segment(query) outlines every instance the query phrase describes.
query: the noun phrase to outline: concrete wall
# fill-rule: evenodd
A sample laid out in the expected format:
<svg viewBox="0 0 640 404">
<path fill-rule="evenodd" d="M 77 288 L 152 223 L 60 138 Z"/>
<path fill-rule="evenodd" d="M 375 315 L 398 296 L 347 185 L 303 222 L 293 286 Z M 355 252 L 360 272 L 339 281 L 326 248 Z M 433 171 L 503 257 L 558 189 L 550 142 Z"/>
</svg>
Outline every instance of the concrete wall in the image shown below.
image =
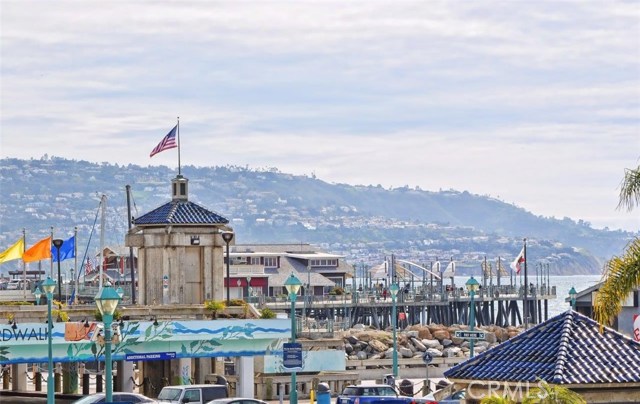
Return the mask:
<svg viewBox="0 0 640 404">
<path fill-rule="evenodd" d="M 220 226 L 169 226 L 165 228 L 136 228 L 126 236 L 125 245 L 138 248 L 139 305 L 194 304 L 201 304 L 206 300 L 224 300 L 224 247 L 226 246 L 219 233 Z M 196 246 L 192 240 L 195 236 L 199 242 Z"/>
</svg>

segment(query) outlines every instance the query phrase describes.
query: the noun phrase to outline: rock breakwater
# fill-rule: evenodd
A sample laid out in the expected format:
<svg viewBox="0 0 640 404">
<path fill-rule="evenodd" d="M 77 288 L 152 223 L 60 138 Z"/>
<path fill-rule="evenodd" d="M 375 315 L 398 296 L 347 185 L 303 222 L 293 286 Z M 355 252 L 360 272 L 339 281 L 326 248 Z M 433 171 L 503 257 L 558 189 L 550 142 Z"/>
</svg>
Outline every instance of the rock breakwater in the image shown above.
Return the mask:
<svg viewBox="0 0 640 404">
<path fill-rule="evenodd" d="M 469 326 L 459 325 L 448 326 L 442 325 L 413 325 L 396 332 L 398 358 L 421 358 L 424 352 L 428 352 L 434 357 L 462 357 L 469 356 L 469 341 L 455 337 L 455 332 L 468 330 Z M 393 355 L 393 339 L 391 330 L 378 330 L 359 324 L 354 326 L 343 335 L 345 354 L 349 360 L 363 360 L 390 359 Z M 479 354 L 519 334 L 523 328 L 513 327 L 484 326 L 474 328 L 485 332 L 485 340 L 476 340 L 474 346 L 474 353 Z"/>
</svg>

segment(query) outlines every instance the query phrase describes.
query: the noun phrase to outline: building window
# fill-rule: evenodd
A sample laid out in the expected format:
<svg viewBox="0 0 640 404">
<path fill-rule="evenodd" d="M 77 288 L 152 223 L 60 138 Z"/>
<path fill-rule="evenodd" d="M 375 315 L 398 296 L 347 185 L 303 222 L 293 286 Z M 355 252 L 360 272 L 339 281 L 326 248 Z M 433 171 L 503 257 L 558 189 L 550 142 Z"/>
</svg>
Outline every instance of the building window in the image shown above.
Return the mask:
<svg viewBox="0 0 640 404">
<path fill-rule="evenodd" d="M 264 257 L 264 266 L 267 267 L 273 268 L 277 268 L 277 257 Z"/>
<path fill-rule="evenodd" d="M 310 266 L 313 267 L 325 267 L 330 266 L 337 267 L 338 265 L 338 260 L 336 259 L 314 259 L 310 260 Z"/>
</svg>

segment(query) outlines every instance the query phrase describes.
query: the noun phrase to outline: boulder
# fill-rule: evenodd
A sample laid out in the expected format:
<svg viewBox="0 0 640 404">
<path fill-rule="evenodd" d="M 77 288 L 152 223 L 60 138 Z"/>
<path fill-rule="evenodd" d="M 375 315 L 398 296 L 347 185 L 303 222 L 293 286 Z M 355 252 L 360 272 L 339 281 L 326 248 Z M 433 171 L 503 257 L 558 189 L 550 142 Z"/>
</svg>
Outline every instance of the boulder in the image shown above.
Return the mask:
<svg viewBox="0 0 640 404">
<path fill-rule="evenodd" d="M 463 353 L 462 352 L 461 348 L 453 346 L 444 349 L 442 352 L 444 357 L 452 357 L 459 356 Z"/>
<path fill-rule="evenodd" d="M 344 345 L 344 349 L 347 354 L 351 354 L 354 350 L 354 347 L 349 343 L 345 343 Z"/>
<path fill-rule="evenodd" d="M 411 342 L 416 349 L 418 351 L 422 352 L 426 351 L 426 347 L 420 340 L 416 338 L 412 338 L 411 341 Z"/>
<path fill-rule="evenodd" d="M 405 358 L 410 358 L 414 356 L 414 355 L 413 351 L 407 348 L 403 347 L 399 347 L 399 349 L 398 350 L 400 355 Z"/>
<path fill-rule="evenodd" d="M 379 352 L 383 352 L 387 350 L 388 348 L 389 347 L 385 344 L 377 340 L 372 340 L 371 342 L 370 340 L 369 346 L 375 351 Z"/>
<path fill-rule="evenodd" d="M 450 339 L 450 334 L 448 330 L 443 329 L 439 329 L 432 333 L 433 337 L 438 340 L 441 341 L 444 339 Z"/>
<path fill-rule="evenodd" d="M 358 360 L 365 360 L 367 359 L 367 355 L 364 351 L 360 351 L 356 353 L 356 356 Z"/>
<path fill-rule="evenodd" d="M 432 339 L 430 340 L 423 340 L 421 341 L 426 348 L 429 349 L 429 348 L 442 349 L 442 346 L 438 340 Z"/>
<path fill-rule="evenodd" d="M 366 326 L 363 324 L 356 324 L 352 326 L 352 329 L 356 331 L 360 331 L 365 330 Z"/>
<path fill-rule="evenodd" d="M 359 341 L 357 337 L 350 335 L 346 337 L 347 341 L 352 345 L 354 345 L 358 344 Z"/>
<path fill-rule="evenodd" d="M 490 331 L 485 333 L 485 341 L 487 341 L 489 343 L 494 343 L 497 341 L 497 337 L 495 333 Z"/>
<path fill-rule="evenodd" d="M 447 347 L 453 344 L 452 340 L 450 339 L 445 338 L 445 339 L 441 340 L 443 341 L 441 342 L 442 346 Z"/>
<path fill-rule="evenodd" d="M 429 353 L 434 357 L 442 357 L 443 355 L 443 354 L 440 350 L 431 348 L 430 348 L 425 351 Z"/>
</svg>

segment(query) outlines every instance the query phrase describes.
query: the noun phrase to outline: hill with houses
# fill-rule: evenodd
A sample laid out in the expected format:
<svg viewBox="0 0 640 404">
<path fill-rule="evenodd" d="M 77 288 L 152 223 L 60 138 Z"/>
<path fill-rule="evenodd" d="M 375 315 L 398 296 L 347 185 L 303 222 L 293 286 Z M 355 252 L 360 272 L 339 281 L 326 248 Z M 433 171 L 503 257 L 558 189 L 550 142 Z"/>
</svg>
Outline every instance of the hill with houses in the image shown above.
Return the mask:
<svg viewBox="0 0 640 404">
<path fill-rule="evenodd" d="M 510 261 L 520 252 L 523 236 L 528 238 L 528 257 L 531 264 L 550 263 L 552 274 L 599 273 L 603 260 L 620 253 L 633 234 L 627 232 L 593 229 L 589 223 L 568 218 L 558 219 L 540 216 L 494 198 L 453 190 L 430 191 L 407 187 L 386 189 L 378 185 L 331 184 L 311 176 L 290 175 L 274 169 L 258 170 L 245 167 L 205 167 L 185 166 L 181 172 L 189 179 L 189 196 L 191 200 L 229 219 L 239 243 L 310 243 L 333 253 L 343 254 L 350 264 L 367 265 L 380 263 L 386 255 L 393 253 L 402 258 L 427 265 L 435 260 L 455 260 L 460 273 L 477 273 L 484 258 Z M 52 228 L 59 237 L 67 237 L 77 226 L 79 243 L 88 241 L 98 217 L 97 210 L 101 193 L 107 195 L 106 243 L 116 246 L 122 245 L 127 228 L 126 185 L 132 188 L 133 217 L 139 216 L 171 199 L 169 185 L 177 171 L 164 166 L 146 166 L 97 163 L 44 156 L 40 159 L 1 159 L 0 184 L 2 191 L 0 202 L 0 249 L 8 247 L 26 230 L 28 244 L 48 235 Z M 91 236 L 94 246 L 98 239 L 95 233 Z"/>
</svg>

